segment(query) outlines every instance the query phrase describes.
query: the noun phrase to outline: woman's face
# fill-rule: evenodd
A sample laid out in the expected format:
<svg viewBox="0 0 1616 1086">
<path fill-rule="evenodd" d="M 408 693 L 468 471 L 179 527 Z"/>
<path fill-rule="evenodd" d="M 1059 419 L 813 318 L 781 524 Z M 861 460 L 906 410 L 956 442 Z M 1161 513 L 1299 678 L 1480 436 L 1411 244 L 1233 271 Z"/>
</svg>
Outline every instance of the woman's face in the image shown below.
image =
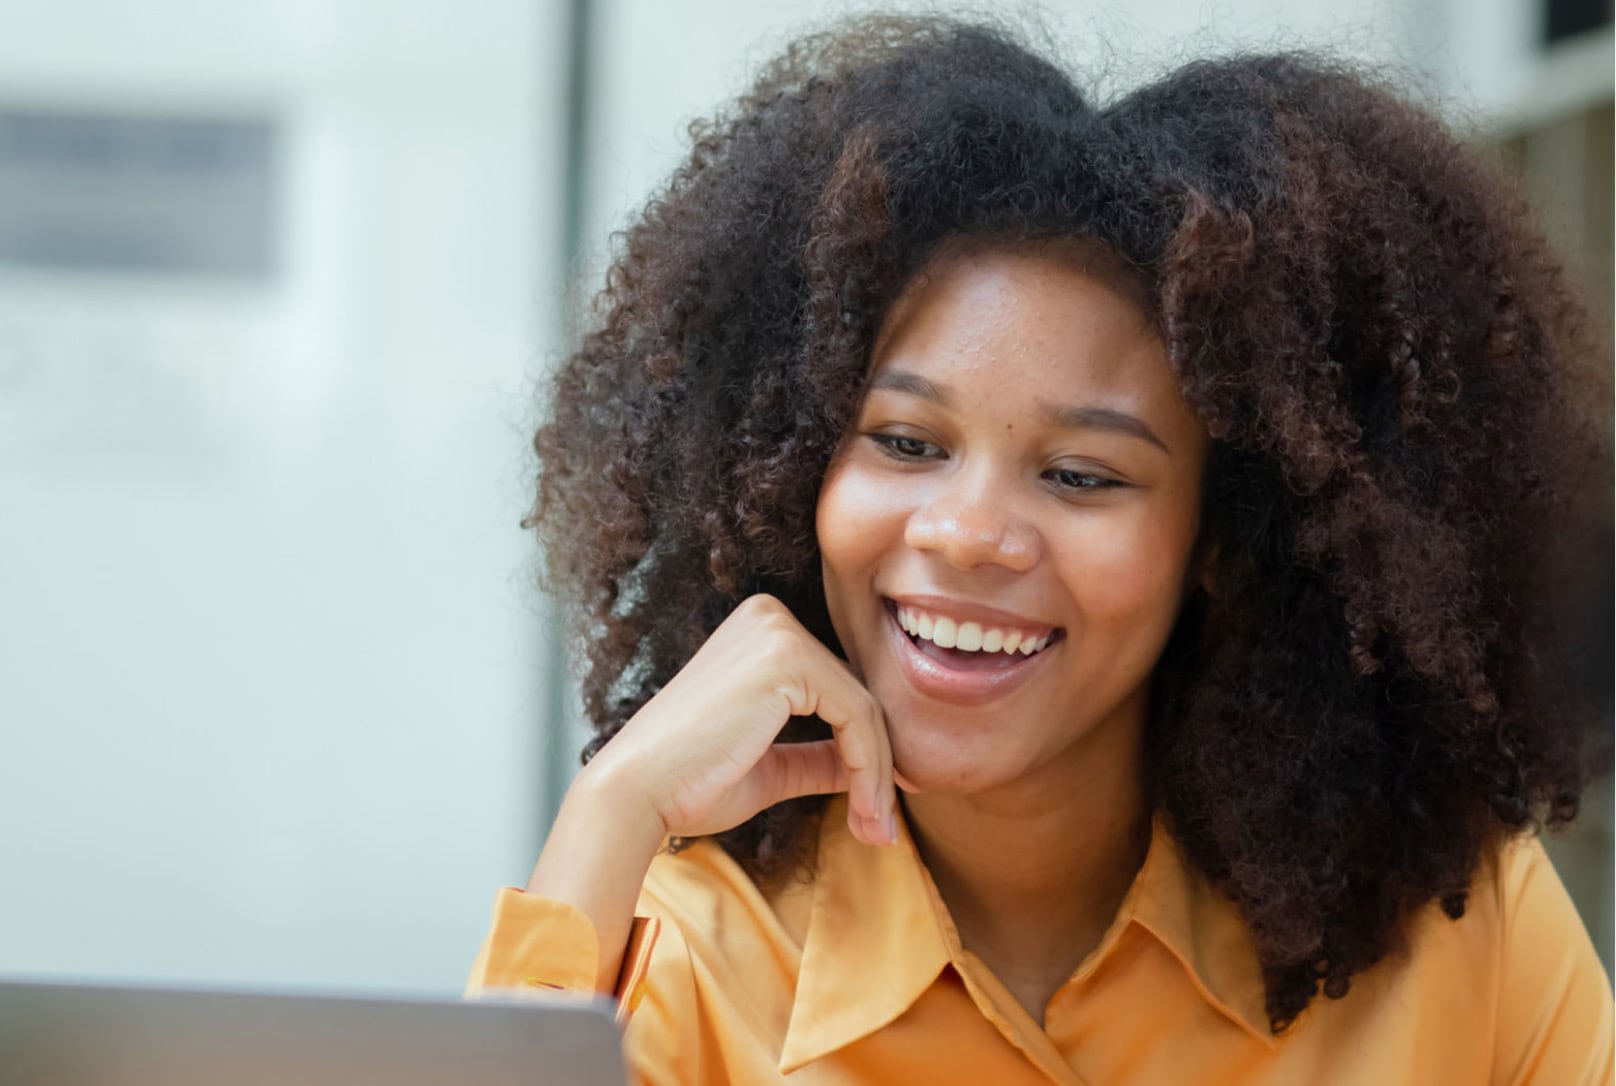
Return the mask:
<svg viewBox="0 0 1616 1086">
<path fill-rule="evenodd" d="M 991 251 L 940 258 L 910 284 L 881 329 L 856 424 L 831 464 L 817 507 L 817 531 L 830 616 L 851 665 L 884 708 L 899 770 L 922 790 L 972 795 L 1082 763 L 1097 744 L 1136 743 L 1146 718 L 1148 679 L 1198 571 L 1191 569 L 1207 434 L 1180 394 L 1161 343 L 1134 302 L 1066 261 L 1036 252 Z"/>
</svg>

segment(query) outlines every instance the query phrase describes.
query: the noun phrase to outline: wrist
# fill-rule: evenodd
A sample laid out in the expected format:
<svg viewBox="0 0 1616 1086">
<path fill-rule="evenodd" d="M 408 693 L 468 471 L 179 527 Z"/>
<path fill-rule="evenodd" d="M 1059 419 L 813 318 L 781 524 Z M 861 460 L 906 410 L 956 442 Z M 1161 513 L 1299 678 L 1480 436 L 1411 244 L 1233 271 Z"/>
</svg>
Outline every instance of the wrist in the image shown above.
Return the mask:
<svg viewBox="0 0 1616 1086">
<path fill-rule="evenodd" d="M 591 762 L 569 788 L 527 885 L 527 892 L 571 904 L 588 916 L 600 941 L 596 988 L 610 992 L 617 976 L 641 887 L 651 862 L 666 837 L 660 820 L 630 776 L 595 768 Z"/>
<path fill-rule="evenodd" d="M 569 788 L 557 817 L 558 825 L 563 819 L 580 831 L 601 841 L 602 845 L 631 855 L 643 855 L 648 861 L 663 845 L 670 831 L 665 821 L 658 813 L 645 786 L 629 768 L 598 758 L 585 765 Z"/>
</svg>

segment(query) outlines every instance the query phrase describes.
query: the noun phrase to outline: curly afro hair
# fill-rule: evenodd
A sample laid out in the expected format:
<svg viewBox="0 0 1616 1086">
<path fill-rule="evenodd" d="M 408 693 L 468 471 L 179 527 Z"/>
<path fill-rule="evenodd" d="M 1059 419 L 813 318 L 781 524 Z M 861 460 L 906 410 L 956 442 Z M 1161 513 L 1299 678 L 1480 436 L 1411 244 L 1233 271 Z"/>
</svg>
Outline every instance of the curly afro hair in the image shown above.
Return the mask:
<svg viewBox="0 0 1616 1086">
<path fill-rule="evenodd" d="M 1555 579 L 1607 467 L 1601 439 L 1579 411 L 1580 311 L 1517 197 L 1426 114 L 1345 65 L 1296 54 L 1199 62 L 1100 110 L 1064 74 L 1001 30 L 940 20 L 880 18 L 798 41 L 723 116 L 691 126 L 692 154 L 621 239 L 590 333 L 559 369 L 535 448 L 541 463 L 532 515 L 545 550 L 547 586 L 569 603 L 594 754 L 661 687 L 744 597 L 771 592 L 833 650 L 813 524 L 820 482 L 858 403 L 870 347 L 888 306 L 939 243 L 961 236 L 1009 246 L 1074 237 L 1107 247 L 1138 281 L 1185 393 L 1213 437 L 1201 522 L 1214 560 L 1211 591 L 1188 602 L 1156 671 L 1148 745 L 1153 793 L 1186 857 L 1241 908 L 1264 966 L 1270 1019 L 1281 1030 L 1320 992 L 1341 998 L 1352 976 L 1401 948 L 1409 915 L 1434 901 L 1457 918 L 1479 863 L 1511 834 L 1573 817 L 1584 781 L 1587 706 L 1568 679 Z M 761 882 L 807 868 L 823 797 L 782 803 L 718 839 Z M 781 742 L 825 735 L 821 721 L 795 719 Z"/>
</svg>

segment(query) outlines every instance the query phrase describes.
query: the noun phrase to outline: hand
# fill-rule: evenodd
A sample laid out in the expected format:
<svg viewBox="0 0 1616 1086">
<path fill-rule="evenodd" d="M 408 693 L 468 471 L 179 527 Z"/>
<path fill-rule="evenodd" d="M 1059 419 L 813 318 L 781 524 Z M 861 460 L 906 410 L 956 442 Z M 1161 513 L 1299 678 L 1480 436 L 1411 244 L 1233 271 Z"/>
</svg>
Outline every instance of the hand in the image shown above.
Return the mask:
<svg viewBox="0 0 1616 1086">
<path fill-rule="evenodd" d="M 583 770 L 625 803 L 643 803 L 664 834 L 699 836 L 725 831 L 781 800 L 812 794 L 849 791 L 849 827 L 855 836 L 870 844 L 890 844 L 896 839 L 894 772 L 884 718 L 879 705 L 847 667 L 801 626 L 784 604 L 769 595 L 748 597 L 714 632 L 682 670 L 626 724 Z M 789 716 L 819 715 L 833 730 L 833 739 L 793 744 L 773 743 Z"/>
</svg>

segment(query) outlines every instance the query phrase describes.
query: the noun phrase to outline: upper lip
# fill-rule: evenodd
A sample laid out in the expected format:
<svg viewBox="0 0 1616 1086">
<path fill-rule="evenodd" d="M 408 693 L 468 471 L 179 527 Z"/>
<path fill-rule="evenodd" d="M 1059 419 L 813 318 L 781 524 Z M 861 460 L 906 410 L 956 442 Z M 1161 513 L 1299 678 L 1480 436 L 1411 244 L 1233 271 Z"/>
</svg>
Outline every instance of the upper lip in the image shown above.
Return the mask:
<svg viewBox="0 0 1616 1086">
<path fill-rule="evenodd" d="M 1026 631 L 1052 632 L 1059 629 L 1057 625 L 978 603 L 930 594 L 906 594 L 887 597 L 900 606 L 918 608 L 959 620 L 975 622 L 982 625 Z"/>
</svg>

